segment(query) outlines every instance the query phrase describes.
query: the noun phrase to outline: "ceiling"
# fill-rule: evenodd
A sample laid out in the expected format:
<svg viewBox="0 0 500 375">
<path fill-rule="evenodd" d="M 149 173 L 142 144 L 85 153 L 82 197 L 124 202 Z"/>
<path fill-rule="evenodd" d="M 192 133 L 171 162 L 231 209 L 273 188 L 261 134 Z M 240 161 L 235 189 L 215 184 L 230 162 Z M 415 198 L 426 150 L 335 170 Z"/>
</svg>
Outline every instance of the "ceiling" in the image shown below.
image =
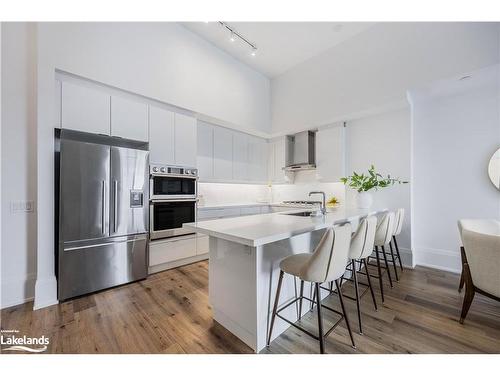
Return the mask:
<svg viewBox="0 0 500 375">
<path fill-rule="evenodd" d="M 320 54 L 324 51 L 370 28 L 375 23 L 359 22 L 229 22 L 226 23 L 233 28 L 244 37 L 257 46 L 257 52 L 255 56 L 251 56 L 251 47 L 236 37 L 234 42 L 230 42 L 230 32 L 217 22 L 183 22 L 182 25 L 249 66 L 271 78 L 278 76 L 300 63 Z"/>
</svg>

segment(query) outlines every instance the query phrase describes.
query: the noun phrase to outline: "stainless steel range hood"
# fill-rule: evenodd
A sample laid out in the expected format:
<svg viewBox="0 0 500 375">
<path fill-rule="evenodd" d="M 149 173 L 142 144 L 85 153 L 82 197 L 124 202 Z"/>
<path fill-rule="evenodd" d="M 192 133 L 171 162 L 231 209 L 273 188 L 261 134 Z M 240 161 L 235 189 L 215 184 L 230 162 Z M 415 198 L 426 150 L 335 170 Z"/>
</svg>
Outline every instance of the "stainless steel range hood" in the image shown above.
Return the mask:
<svg viewBox="0 0 500 375">
<path fill-rule="evenodd" d="M 287 171 L 294 171 L 316 169 L 315 156 L 315 132 L 311 131 L 304 131 L 293 135 L 287 136 L 288 147 L 286 147 L 288 154 L 286 158 L 287 164 L 284 169 Z"/>
</svg>

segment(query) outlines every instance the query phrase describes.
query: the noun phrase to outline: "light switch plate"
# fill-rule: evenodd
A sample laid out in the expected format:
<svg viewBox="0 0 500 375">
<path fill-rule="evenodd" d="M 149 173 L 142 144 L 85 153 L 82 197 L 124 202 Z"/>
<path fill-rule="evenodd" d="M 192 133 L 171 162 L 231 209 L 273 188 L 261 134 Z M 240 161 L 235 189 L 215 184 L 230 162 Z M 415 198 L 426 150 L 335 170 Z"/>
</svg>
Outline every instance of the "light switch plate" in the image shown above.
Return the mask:
<svg viewBox="0 0 500 375">
<path fill-rule="evenodd" d="M 11 204 L 11 213 L 30 213 L 34 212 L 34 201 L 12 201 Z"/>
</svg>

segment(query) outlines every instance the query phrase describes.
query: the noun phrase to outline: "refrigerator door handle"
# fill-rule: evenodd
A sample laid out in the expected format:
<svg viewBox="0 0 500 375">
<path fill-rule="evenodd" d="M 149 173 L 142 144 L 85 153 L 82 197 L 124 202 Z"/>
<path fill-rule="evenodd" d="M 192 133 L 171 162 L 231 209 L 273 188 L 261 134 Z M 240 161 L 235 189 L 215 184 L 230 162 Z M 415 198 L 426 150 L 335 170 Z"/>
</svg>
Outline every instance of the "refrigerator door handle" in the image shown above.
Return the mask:
<svg viewBox="0 0 500 375">
<path fill-rule="evenodd" d="M 136 242 L 142 240 L 144 240 L 144 238 L 134 238 L 130 239 L 127 239 L 119 241 L 115 241 L 98 243 L 89 245 L 77 246 L 69 247 L 64 249 L 64 251 L 69 251 L 76 250 L 87 249 L 106 246 L 117 244 L 127 243 Z"/>
<path fill-rule="evenodd" d="M 102 180 L 101 199 L 102 202 L 101 207 L 101 230 L 102 234 L 105 234 L 105 190 L 105 180 Z"/>
<path fill-rule="evenodd" d="M 118 181 L 116 180 L 113 181 L 114 187 L 114 193 L 113 191 L 114 196 L 114 200 L 113 205 L 114 205 L 113 210 L 113 219 L 114 233 L 118 232 L 117 231 L 117 227 L 118 209 Z"/>
</svg>

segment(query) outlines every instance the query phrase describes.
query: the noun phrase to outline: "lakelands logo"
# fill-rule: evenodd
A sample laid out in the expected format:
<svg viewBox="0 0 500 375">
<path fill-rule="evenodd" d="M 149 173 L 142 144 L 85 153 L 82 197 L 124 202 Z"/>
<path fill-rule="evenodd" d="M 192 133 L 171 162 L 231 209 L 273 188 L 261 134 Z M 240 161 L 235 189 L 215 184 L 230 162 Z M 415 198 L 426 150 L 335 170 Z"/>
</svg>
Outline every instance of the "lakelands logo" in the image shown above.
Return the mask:
<svg viewBox="0 0 500 375">
<path fill-rule="evenodd" d="M 0 330 L 0 337 L 1 351 L 22 351 L 34 353 L 38 353 L 46 351 L 49 344 L 49 338 L 43 335 L 40 337 L 30 337 L 25 335 L 19 336 L 19 330 Z"/>
</svg>

